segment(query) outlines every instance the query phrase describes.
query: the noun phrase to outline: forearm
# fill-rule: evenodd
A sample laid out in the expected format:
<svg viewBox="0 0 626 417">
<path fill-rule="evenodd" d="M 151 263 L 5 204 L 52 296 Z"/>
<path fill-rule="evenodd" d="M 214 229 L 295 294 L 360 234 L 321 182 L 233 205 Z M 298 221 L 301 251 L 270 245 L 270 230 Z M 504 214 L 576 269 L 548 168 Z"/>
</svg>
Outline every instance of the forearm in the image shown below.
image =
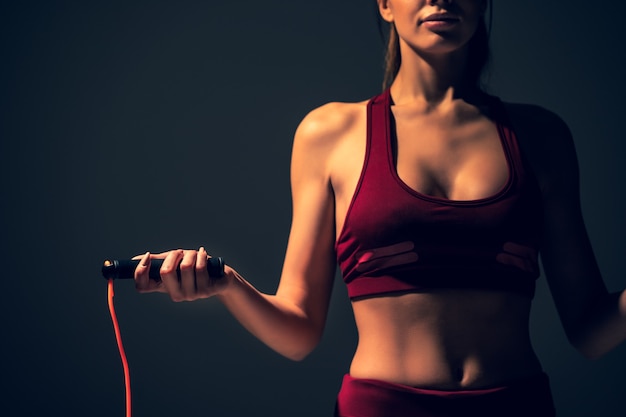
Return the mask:
<svg viewBox="0 0 626 417">
<path fill-rule="evenodd" d="M 308 355 L 318 343 L 322 330 L 323 323 L 316 323 L 292 302 L 274 295 L 264 294 L 257 290 L 234 270 L 227 269 L 227 277 L 230 281 L 226 289 L 218 295 L 220 300 L 246 329 L 271 348 L 282 355 L 293 360 L 301 360 Z"/>
<path fill-rule="evenodd" d="M 608 294 L 597 301 L 591 309 L 579 331 L 571 342 L 586 356 L 593 359 L 599 358 L 626 340 L 626 290 L 616 293 Z"/>
</svg>

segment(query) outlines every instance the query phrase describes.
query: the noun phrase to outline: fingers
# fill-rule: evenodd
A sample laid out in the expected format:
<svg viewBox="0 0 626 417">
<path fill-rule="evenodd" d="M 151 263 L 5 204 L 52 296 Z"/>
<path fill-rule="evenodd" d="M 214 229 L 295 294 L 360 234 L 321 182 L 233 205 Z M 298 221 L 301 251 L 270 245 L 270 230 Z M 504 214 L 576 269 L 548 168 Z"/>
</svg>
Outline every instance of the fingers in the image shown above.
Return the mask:
<svg viewBox="0 0 626 417">
<path fill-rule="evenodd" d="M 149 290 L 150 284 L 149 276 L 149 272 L 151 261 L 149 252 L 147 252 L 143 255 L 134 257 L 133 260 L 140 259 L 140 261 L 134 273 L 135 287 L 140 292 L 145 292 Z"/>
<path fill-rule="evenodd" d="M 184 256 L 184 251 L 180 249 L 178 250 L 170 251 L 166 256 L 160 269 L 160 274 L 163 285 L 173 301 L 177 302 L 185 299 L 182 292 L 178 274 L 177 268 Z"/>
<path fill-rule="evenodd" d="M 164 252 L 155 254 L 150 254 L 151 259 L 163 259 L 169 254 L 169 250 L 168 252 Z M 132 260 L 137 260 L 143 258 L 145 254 L 141 254 L 133 257 Z"/>
<path fill-rule="evenodd" d="M 139 261 L 134 273 L 135 286 L 138 292 L 142 293 L 157 292 L 165 292 L 162 281 L 158 281 L 150 278 L 149 272 L 152 264 L 151 260 L 158 257 L 147 252 L 144 255 L 136 256 L 132 259 Z"/>
<path fill-rule="evenodd" d="M 207 267 L 207 261 L 208 255 L 205 249 L 202 246 L 197 253 L 195 268 L 196 272 L 196 290 L 198 295 L 202 297 L 207 297 L 211 294 L 210 287 L 210 278 L 208 274 Z"/>
<path fill-rule="evenodd" d="M 147 253 L 133 257 L 140 261 L 135 271 L 135 279 L 136 287 L 139 292 L 151 292 L 156 291 L 167 292 L 172 300 L 176 302 L 189 301 L 209 297 L 215 293 L 215 282 L 209 277 L 207 269 L 207 260 L 209 256 L 202 246 L 199 250 L 184 250 L 180 249 L 158 254 Z M 161 281 L 150 280 L 148 273 L 152 259 L 164 259 L 160 271 Z"/>
<path fill-rule="evenodd" d="M 196 264 L 198 255 L 198 251 L 184 251 L 183 257 L 180 266 L 180 287 L 183 300 L 190 301 L 196 299 Z"/>
</svg>

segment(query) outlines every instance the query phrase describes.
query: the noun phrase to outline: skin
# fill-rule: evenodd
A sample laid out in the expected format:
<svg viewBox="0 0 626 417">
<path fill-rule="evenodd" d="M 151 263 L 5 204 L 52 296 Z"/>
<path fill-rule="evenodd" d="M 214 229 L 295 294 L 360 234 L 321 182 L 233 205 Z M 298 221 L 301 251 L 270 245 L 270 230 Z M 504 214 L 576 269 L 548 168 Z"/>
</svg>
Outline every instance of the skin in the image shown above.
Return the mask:
<svg viewBox="0 0 626 417">
<path fill-rule="evenodd" d="M 309 113 L 295 132 L 291 173 L 293 204 L 293 219 L 283 269 L 276 294 L 262 294 L 228 265 L 224 279 L 212 280 L 205 271 L 206 250 L 177 250 L 155 255 L 145 253 L 135 274 L 137 289 L 142 292 L 167 292 L 175 302 L 217 296 L 245 327 L 274 350 L 294 360 L 301 360 L 318 344 L 326 319 L 336 263 L 334 248 L 361 172 L 365 153 L 366 103 L 329 103 Z M 399 34 L 402 64 L 391 89 L 397 132 L 396 164 L 399 177 L 410 187 L 419 192 L 453 200 L 481 199 L 496 194 L 507 180 L 507 165 L 495 125 L 481 112 L 481 93 L 463 82 L 463 68 L 467 45 L 486 6 L 482 0 L 438 1 L 404 0 L 377 0 L 382 18 L 395 24 Z M 496 291 L 434 289 L 426 292 L 378 296 L 351 301 L 360 338 L 349 372 L 355 377 L 372 378 L 432 389 L 463 389 L 491 387 L 542 371 L 531 345 L 528 328 L 531 299 L 516 294 Z M 521 148 L 540 183 L 545 206 L 545 245 L 541 249 L 543 266 L 564 327 L 571 342 L 589 357 L 599 357 L 626 339 L 626 292 L 609 294 L 601 278 L 581 216 L 578 186 L 578 169 L 572 139 L 566 125 L 554 114 L 535 106 L 507 104 Z M 447 31 L 433 31 L 421 23 L 424 16 L 446 10 L 459 16 L 460 22 Z M 150 260 L 164 257 L 160 283 L 148 280 Z M 180 263 L 180 280 L 175 270 Z"/>
</svg>

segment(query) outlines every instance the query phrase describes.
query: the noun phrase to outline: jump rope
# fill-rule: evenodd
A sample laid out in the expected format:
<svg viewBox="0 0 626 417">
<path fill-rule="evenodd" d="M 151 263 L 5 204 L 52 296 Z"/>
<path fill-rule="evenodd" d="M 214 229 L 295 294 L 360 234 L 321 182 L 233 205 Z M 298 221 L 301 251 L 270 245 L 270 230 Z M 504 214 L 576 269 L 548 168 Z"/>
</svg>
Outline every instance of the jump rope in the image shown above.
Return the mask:
<svg viewBox="0 0 626 417">
<path fill-rule="evenodd" d="M 114 306 L 114 280 L 119 279 L 133 279 L 135 270 L 140 260 L 105 260 L 102 269 L 102 274 L 108 282 L 107 293 L 108 306 L 114 329 L 116 341 L 122 363 L 124 375 L 125 397 L 125 417 L 131 417 L 132 404 L 131 403 L 131 389 L 129 365 L 122 342 L 121 333 Z M 207 258 L 207 271 L 210 277 L 219 278 L 224 276 L 224 260 L 220 257 Z M 149 273 L 149 278 L 157 281 L 160 280 L 160 270 L 163 260 L 161 259 L 152 259 Z"/>
</svg>

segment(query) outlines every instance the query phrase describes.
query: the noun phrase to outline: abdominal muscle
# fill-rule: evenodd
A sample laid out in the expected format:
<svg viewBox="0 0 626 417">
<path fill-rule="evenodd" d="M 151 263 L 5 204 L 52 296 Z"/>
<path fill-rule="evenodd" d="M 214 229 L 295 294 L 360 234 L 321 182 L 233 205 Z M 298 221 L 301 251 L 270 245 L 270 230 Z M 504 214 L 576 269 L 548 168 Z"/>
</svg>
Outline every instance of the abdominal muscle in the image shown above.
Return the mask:
<svg viewBox="0 0 626 417">
<path fill-rule="evenodd" d="M 351 377 L 375 379 L 421 388 L 448 390 L 477 389 L 497 386 L 541 372 L 541 366 L 533 351 L 528 331 L 530 299 L 511 293 L 471 290 L 446 290 L 372 297 L 353 301 L 353 308 L 359 336 L 359 341 L 350 369 Z"/>
</svg>

